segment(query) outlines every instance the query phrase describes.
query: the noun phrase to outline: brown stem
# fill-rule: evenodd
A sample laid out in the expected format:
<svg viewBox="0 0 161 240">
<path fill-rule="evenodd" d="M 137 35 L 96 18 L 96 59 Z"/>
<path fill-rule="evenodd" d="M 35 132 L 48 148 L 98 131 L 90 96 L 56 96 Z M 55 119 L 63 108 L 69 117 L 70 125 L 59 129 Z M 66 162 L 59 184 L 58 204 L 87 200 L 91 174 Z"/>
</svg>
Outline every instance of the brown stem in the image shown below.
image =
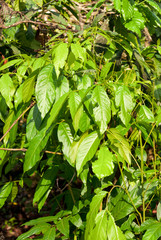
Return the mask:
<svg viewBox="0 0 161 240">
<path fill-rule="evenodd" d="M 25 110 L 13 123 L 6 132 L 0 139 L 0 143 L 2 141 L 7 134 L 14 126 L 25 113 L 31 108 L 35 105 L 35 102 L 32 102 L 28 108 L 26 109 Z"/>
<path fill-rule="evenodd" d="M 28 150 L 25 148 L 0 148 L 0 150 L 9 151 L 20 151 L 25 152 Z M 62 155 L 62 153 L 58 152 L 54 152 L 46 150 L 43 152 L 46 153 L 58 155 Z"/>
</svg>

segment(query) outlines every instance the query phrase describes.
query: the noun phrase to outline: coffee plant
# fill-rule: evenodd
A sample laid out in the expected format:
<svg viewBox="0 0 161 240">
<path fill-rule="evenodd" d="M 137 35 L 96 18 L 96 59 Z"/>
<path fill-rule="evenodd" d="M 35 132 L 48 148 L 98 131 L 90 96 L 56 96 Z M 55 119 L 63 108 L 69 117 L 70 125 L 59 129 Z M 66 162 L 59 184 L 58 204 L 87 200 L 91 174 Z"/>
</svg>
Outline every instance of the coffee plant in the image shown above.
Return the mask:
<svg viewBox="0 0 161 240">
<path fill-rule="evenodd" d="M 39 178 L 33 200 L 33 206 L 41 212 L 46 201 L 50 201 L 51 209 L 46 216 L 28 221 L 24 225 L 31 226 L 30 230 L 19 236 L 16 240 L 30 239 L 31 235 L 35 239 L 73 239 L 88 240 L 92 239 L 109 240 L 139 239 L 148 240 L 156 240 L 161 238 L 161 87 L 161 1 L 147 0 L 101 0 L 97 2 L 87 1 L 78 1 L 18 0 L 12 1 L 1 1 L 1 12 L 0 27 L 1 31 L 0 48 L 1 55 L 0 78 L 0 207 L 4 206 L 5 202 L 14 202 L 20 188 L 34 175 Z"/>
</svg>

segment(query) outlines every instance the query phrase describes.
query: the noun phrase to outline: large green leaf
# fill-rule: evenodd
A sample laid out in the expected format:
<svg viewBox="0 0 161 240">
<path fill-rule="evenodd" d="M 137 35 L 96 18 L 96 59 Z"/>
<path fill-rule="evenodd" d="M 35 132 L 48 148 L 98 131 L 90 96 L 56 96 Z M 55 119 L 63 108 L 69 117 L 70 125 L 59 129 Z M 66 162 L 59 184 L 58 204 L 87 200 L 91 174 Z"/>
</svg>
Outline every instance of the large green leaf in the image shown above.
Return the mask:
<svg viewBox="0 0 161 240">
<path fill-rule="evenodd" d="M 56 101 L 63 95 L 68 92 L 69 92 L 69 82 L 65 76 L 64 75 L 60 75 L 56 82 L 55 81 L 56 91 L 56 98 L 55 102 Z"/>
<path fill-rule="evenodd" d="M 137 116 L 137 119 L 135 119 L 139 122 L 152 123 L 155 121 L 154 116 L 152 112 L 147 106 L 143 105 L 140 107 L 140 108 L 139 112 Z"/>
<path fill-rule="evenodd" d="M 107 192 L 105 191 L 101 191 L 96 195 L 94 196 L 91 203 L 90 204 L 90 209 L 87 215 L 87 220 L 85 232 L 85 240 L 88 240 L 88 237 L 95 225 L 95 220 L 99 209 L 102 201 L 105 196 L 106 196 Z"/>
<path fill-rule="evenodd" d="M 96 161 L 92 163 L 92 167 L 93 171 L 99 179 L 100 179 L 107 176 L 111 175 L 113 172 L 114 167 L 113 160 L 113 154 L 109 151 L 107 147 L 101 147 L 98 153 L 98 160 L 96 160 Z"/>
<path fill-rule="evenodd" d="M 141 13 L 135 8 L 134 9 L 134 14 L 131 21 L 127 22 L 125 25 L 126 28 L 131 31 L 136 32 L 141 38 L 141 31 L 144 27 L 145 20 Z"/>
<path fill-rule="evenodd" d="M 52 166 L 47 169 L 41 178 L 41 179 L 38 184 L 35 192 L 33 200 L 33 204 L 37 202 L 38 204 L 38 210 L 40 211 L 44 204 L 51 190 L 51 189 L 55 182 L 56 176 L 58 171 L 58 167 L 56 166 Z"/>
<path fill-rule="evenodd" d="M 69 236 L 69 217 L 65 217 L 63 218 L 59 221 L 57 225 L 57 229 L 68 238 Z"/>
<path fill-rule="evenodd" d="M 64 67 L 68 54 L 68 44 L 66 43 L 61 42 L 55 49 L 54 47 L 53 54 L 53 61 L 55 68 L 57 76 L 58 77 L 60 72 L 59 70 Z"/>
<path fill-rule="evenodd" d="M 122 12 L 121 10 L 124 19 L 125 21 L 132 18 L 133 16 L 133 8 L 129 0 L 122 0 Z"/>
<path fill-rule="evenodd" d="M 9 195 L 11 193 L 13 182 L 9 182 L 7 183 L 2 187 L 0 189 L 0 208 L 3 206 Z"/>
<path fill-rule="evenodd" d="M 131 118 L 130 114 L 134 107 L 134 105 L 131 94 L 127 86 L 123 85 L 121 87 L 120 85 L 116 91 L 115 96 L 115 100 L 116 106 L 121 108 L 120 114 L 119 114 L 122 121 L 126 126 L 129 122 Z"/>
<path fill-rule="evenodd" d="M 86 163 L 87 161 L 91 160 L 95 153 L 99 145 L 100 141 L 100 139 L 97 132 L 95 131 L 94 131 L 84 138 L 80 145 L 78 149 L 76 160 L 76 168 L 78 175 L 80 174 L 83 169 L 83 167 Z"/>
<path fill-rule="evenodd" d="M 3 74 L 1 78 L 0 79 L 0 92 L 6 101 L 7 104 L 9 108 L 12 108 L 13 107 L 12 100 L 15 90 L 15 88 L 12 80 L 10 76 L 8 75 L 10 74 Z"/>
<path fill-rule="evenodd" d="M 63 146 L 62 151 L 63 149 L 63 152 L 70 164 L 71 164 L 70 162 L 69 155 L 70 147 L 73 141 L 73 136 L 72 136 L 70 127 L 67 123 L 63 122 L 59 124 L 58 131 L 58 138 L 61 143 L 62 141 Z"/>
<path fill-rule="evenodd" d="M 160 14 L 161 14 L 161 9 L 159 5 L 158 5 L 156 1 L 152 0 L 145 0 L 145 2 L 146 2 Z"/>
<path fill-rule="evenodd" d="M 38 132 L 39 129 L 41 124 L 41 114 L 39 110 L 38 111 L 37 103 L 30 111 L 27 118 L 26 133 L 26 137 L 29 143 L 32 139 L 33 139 Z"/>
<path fill-rule="evenodd" d="M 96 106 L 94 108 L 93 113 L 94 111 L 94 116 L 95 120 L 98 125 L 100 129 L 101 134 L 102 134 L 106 131 L 107 127 L 107 125 L 109 122 L 111 118 L 111 111 L 110 104 L 110 100 L 106 92 L 102 86 L 96 86 L 93 92 L 92 100 Z"/>
<path fill-rule="evenodd" d="M 118 152 L 125 161 L 129 164 L 131 164 L 131 152 L 130 147 L 128 142 L 120 133 L 117 129 L 112 128 L 111 127 L 108 131 L 107 135 L 111 142 L 112 146 L 111 146 L 113 150 L 117 153 Z"/>
<path fill-rule="evenodd" d="M 55 227 L 50 228 L 45 234 L 44 233 L 43 240 L 55 240 L 56 235 L 56 231 Z"/>
<path fill-rule="evenodd" d="M 116 225 L 113 217 L 111 213 L 109 212 L 108 211 L 109 216 L 108 225 L 108 229 L 107 233 L 108 237 L 108 240 L 126 240 L 126 238 L 119 227 Z"/>
<path fill-rule="evenodd" d="M 36 97 L 37 103 L 39 110 L 43 119 L 46 114 L 47 114 L 51 107 L 55 99 L 55 88 L 54 81 L 56 81 L 56 74 L 54 68 L 52 64 L 51 64 L 44 67 L 39 74 L 38 77 L 35 90 Z"/>
<path fill-rule="evenodd" d="M 35 70 L 24 82 L 22 85 L 23 86 L 22 89 L 22 98 L 24 103 L 29 102 L 33 94 L 35 89 L 34 90 L 35 85 L 35 81 L 38 74 L 38 70 Z"/>
<path fill-rule="evenodd" d="M 71 50 L 75 57 L 75 59 L 80 59 L 84 62 L 86 58 L 86 52 L 85 48 L 82 48 L 80 44 L 81 43 L 72 43 L 71 46 Z"/>
<path fill-rule="evenodd" d="M 18 240 L 24 240 L 31 236 L 36 234 L 37 235 L 41 233 L 41 232 L 43 233 L 47 231 L 47 233 L 50 229 L 50 224 L 46 223 L 42 223 L 44 224 L 40 224 L 33 227 L 28 231 L 20 235 L 17 239 Z"/>
<path fill-rule="evenodd" d="M 153 225 L 150 225 L 148 229 L 143 236 L 142 240 L 158 240 L 161 236 L 161 222 L 155 222 L 157 223 L 153 223 Z"/>
<path fill-rule="evenodd" d="M 42 217 L 35 219 L 29 221 L 24 223 L 23 225 L 29 226 L 36 225 L 48 222 L 53 222 L 58 219 L 57 218 L 56 216 L 44 216 L 46 217 Z"/>
<path fill-rule="evenodd" d="M 58 115 L 61 109 L 67 98 L 68 94 L 69 93 L 65 94 L 61 97 L 59 99 L 53 106 L 50 112 L 50 115 L 46 123 L 45 121 L 43 126 L 42 124 L 42 128 L 40 131 L 32 140 L 29 145 L 29 147 L 26 153 L 24 165 L 24 172 L 29 170 L 30 169 L 35 166 L 35 165 L 41 158 L 42 153 L 41 152 L 44 148 L 52 132 L 52 128 L 51 125 L 55 122 Z"/>
</svg>

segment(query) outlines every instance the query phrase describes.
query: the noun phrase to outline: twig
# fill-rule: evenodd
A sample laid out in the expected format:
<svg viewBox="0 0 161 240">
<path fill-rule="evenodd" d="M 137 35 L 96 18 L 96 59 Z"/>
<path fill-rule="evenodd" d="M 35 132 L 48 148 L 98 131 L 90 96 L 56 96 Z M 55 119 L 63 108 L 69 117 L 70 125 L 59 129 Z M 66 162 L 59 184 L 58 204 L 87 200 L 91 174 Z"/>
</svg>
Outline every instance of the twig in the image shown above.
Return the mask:
<svg viewBox="0 0 161 240">
<path fill-rule="evenodd" d="M 0 139 L 0 143 L 2 141 L 7 134 L 14 126 L 25 113 L 31 108 L 35 105 L 35 102 L 32 102 L 28 108 L 26 109 L 25 110 L 13 123 L 6 132 Z"/>
<path fill-rule="evenodd" d="M 29 149 L 23 148 L 0 148 L 0 150 L 9 151 L 20 151 L 25 152 Z M 62 155 L 62 153 L 58 152 L 54 152 L 46 150 L 43 152 L 46 153 L 58 155 Z"/>
</svg>

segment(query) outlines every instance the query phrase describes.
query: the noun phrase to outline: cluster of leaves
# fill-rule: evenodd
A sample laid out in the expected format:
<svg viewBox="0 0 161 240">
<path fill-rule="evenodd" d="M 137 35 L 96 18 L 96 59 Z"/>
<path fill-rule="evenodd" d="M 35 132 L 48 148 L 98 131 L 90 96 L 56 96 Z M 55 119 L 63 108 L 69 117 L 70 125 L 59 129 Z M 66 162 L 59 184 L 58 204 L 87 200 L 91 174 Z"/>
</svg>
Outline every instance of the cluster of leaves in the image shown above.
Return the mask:
<svg viewBox="0 0 161 240">
<path fill-rule="evenodd" d="M 91 3 L 88 13 L 83 12 L 80 18 L 76 3 L 69 1 L 60 1 L 54 2 L 33 0 L 27 1 L 16 0 L 10 3 L 10 7 L 16 15 L 5 20 L 4 24 L 7 29 L 3 29 L 2 47 L 6 46 L 5 54 L 11 54 L 7 63 L 2 61 L 0 68 L 1 73 L 0 84 L 0 125 L 1 129 L 0 170 L 1 179 L 0 200 L 0 207 L 4 206 L 5 200 L 13 202 L 18 192 L 18 186 L 22 187 L 30 176 L 36 173 L 40 178 L 36 188 L 33 202 L 40 212 L 51 191 L 52 209 L 48 216 L 32 220 L 24 224 L 32 226 L 30 230 L 18 237 L 18 240 L 27 239 L 33 235 L 39 235 L 34 239 L 107 239 L 111 240 L 118 239 L 159 239 L 161 235 L 161 181 L 160 177 L 161 165 L 160 161 L 161 155 L 161 109 L 160 105 L 161 101 L 161 49 L 160 45 L 161 27 L 161 8 L 160 3 L 153 0 L 137 1 L 120 0 L 108 1 L 101 0 L 95 5 Z M 49 16 L 49 20 L 57 23 L 57 30 L 52 32 L 49 24 L 46 28 L 48 41 L 43 50 L 35 47 L 35 30 L 32 25 L 36 23 L 41 7 Z M 19 25 L 9 27 L 17 21 L 28 21 L 29 25 L 23 22 Z M 86 19 L 82 27 L 76 21 L 81 21 L 82 17 Z M 71 15 L 77 19 L 69 23 Z M 22 14 L 16 16 L 21 10 Z M 95 11 L 100 14 L 94 15 Z M 107 10 L 101 12 L 102 8 Z"/>
</svg>

